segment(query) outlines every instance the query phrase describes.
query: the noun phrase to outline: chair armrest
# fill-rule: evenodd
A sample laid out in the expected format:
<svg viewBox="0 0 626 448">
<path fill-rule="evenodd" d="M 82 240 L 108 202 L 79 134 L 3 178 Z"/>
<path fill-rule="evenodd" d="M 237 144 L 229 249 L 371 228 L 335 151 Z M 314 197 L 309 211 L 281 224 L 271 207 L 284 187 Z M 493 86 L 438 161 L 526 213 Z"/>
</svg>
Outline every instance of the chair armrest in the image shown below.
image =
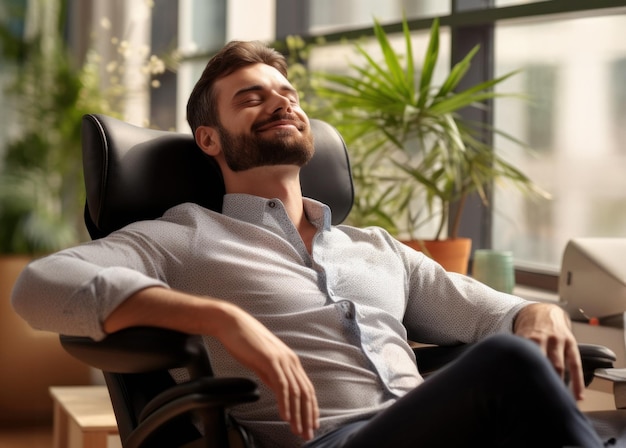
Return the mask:
<svg viewBox="0 0 626 448">
<path fill-rule="evenodd" d="M 106 372 L 123 373 L 141 373 L 187 366 L 197 361 L 199 354 L 199 350 L 203 350 L 198 336 L 191 335 L 176 331 L 152 327 L 133 327 L 110 334 L 99 342 L 87 337 L 60 335 L 61 344 L 68 353 L 86 364 Z"/>
<path fill-rule="evenodd" d="M 600 345 L 584 343 L 579 343 L 578 346 L 581 357 L 584 378 L 586 387 L 590 384 L 593 379 L 597 369 L 605 369 L 612 368 L 617 358 L 615 353 L 607 347 Z"/>
</svg>

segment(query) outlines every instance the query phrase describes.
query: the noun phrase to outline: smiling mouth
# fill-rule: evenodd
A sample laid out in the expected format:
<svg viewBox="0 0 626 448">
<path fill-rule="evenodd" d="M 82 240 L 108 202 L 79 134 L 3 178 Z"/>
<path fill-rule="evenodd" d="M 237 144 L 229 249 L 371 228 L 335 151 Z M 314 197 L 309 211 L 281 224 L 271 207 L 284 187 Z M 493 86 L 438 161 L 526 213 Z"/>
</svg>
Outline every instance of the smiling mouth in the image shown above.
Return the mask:
<svg viewBox="0 0 626 448">
<path fill-rule="evenodd" d="M 297 123 L 293 121 L 283 120 L 277 120 L 266 124 L 256 129 L 256 132 L 264 132 L 270 130 L 279 128 L 280 129 L 288 128 L 292 127 L 297 130 L 301 130 L 301 126 Z"/>
<path fill-rule="evenodd" d="M 306 124 L 302 121 L 294 114 L 275 114 L 267 119 L 254 124 L 251 131 L 259 133 L 274 129 L 287 129 L 292 127 L 301 132 L 306 128 Z"/>
</svg>

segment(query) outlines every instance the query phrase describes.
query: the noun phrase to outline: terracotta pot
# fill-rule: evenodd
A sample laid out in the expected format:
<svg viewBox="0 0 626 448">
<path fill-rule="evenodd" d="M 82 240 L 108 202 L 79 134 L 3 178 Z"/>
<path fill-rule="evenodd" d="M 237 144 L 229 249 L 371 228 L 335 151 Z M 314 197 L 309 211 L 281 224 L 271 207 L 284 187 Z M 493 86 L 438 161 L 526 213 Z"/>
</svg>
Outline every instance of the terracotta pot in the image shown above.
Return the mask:
<svg viewBox="0 0 626 448">
<path fill-rule="evenodd" d="M 423 252 L 443 266 L 447 271 L 460 273 L 466 275 L 467 273 L 472 241 L 470 238 L 454 238 L 456 239 L 436 240 L 417 240 L 403 241 L 403 243 L 416 250 Z"/>
<path fill-rule="evenodd" d="M 48 388 L 53 385 L 82 385 L 91 383 L 90 369 L 84 364 L 73 358 L 61 347 L 58 334 L 34 330 L 16 314 L 10 303 L 10 295 L 17 276 L 31 259 L 27 256 L 14 256 L 0 255 L 0 385 L 0 427 L 7 425 L 30 424 L 52 421 L 53 405 Z"/>
</svg>

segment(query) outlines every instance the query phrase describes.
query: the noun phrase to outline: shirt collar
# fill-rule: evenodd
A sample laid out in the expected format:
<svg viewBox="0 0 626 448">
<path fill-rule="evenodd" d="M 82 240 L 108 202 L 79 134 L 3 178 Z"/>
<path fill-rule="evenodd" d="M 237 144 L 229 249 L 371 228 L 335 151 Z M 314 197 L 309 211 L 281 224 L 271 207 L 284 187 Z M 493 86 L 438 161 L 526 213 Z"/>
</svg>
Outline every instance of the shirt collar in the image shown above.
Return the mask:
<svg viewBox="0 0 626 448">
<path fill-rule="evenodd" d="M 222 214 L 229 217 L 257 225 L 263 225 L 268 208 L 273 209 L 279 208 L 284 211 L 284 206 L 281 200 L 275 198 L 269 199 L 247 194 L 238 194 L 226 194 L 223 201 Z M 310 222 L 318 229 L 329 230 L 331 225 L 331 211 L 328 206 L 318 201 L 308 198 L 303 198 L 303 204 L 305 213 Z"/>
</svg>

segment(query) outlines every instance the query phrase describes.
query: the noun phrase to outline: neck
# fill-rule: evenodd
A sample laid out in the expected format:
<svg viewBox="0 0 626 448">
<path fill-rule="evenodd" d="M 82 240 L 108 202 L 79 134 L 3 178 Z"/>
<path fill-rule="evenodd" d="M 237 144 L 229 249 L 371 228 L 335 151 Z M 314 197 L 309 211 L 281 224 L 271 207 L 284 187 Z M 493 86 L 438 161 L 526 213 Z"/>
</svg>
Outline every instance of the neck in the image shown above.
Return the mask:
<svg viewBox="0 0 626 448">
<path fill-rule="evenodd" d="M 270 199 L 275 198 L 280 199 L 283 203 L 289 216 L 296 227 L 300 230 L 303 226 L 310 225 L 306 219 L 304 213 L 299 173 L 299 168 L 292 166 L 282 166 L 276 166 L 255 168 L 241 172 L 224 172 L 224 179 L 227 193 L 236 193 L 249 194 Z"/>
</svg>

